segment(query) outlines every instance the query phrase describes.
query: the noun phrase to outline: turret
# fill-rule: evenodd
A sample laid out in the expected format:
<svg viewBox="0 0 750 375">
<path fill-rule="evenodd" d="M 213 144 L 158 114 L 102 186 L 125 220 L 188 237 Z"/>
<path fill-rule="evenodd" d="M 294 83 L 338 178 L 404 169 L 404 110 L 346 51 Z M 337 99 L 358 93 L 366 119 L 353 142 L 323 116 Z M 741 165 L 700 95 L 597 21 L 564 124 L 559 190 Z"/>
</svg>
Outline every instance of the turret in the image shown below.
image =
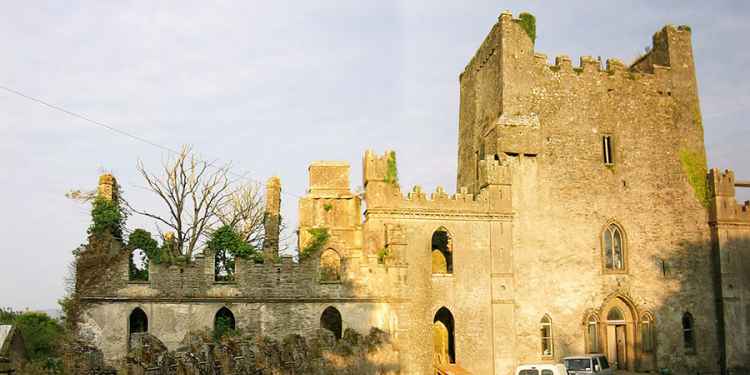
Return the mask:
<svg viewBox="0 0 750 375">
<path fill-rule="evenodd" d="M 281 185 L 279 177 L 274 176 L 268 179 L 266 186 L 266 200 L 264 218 L 264 222 L 265 236 L 263 246 L 264 257 L 267 259 L 273 259 L 278 257 L 281 218 L 280 214 L 281 192 Z"/>
</svg>

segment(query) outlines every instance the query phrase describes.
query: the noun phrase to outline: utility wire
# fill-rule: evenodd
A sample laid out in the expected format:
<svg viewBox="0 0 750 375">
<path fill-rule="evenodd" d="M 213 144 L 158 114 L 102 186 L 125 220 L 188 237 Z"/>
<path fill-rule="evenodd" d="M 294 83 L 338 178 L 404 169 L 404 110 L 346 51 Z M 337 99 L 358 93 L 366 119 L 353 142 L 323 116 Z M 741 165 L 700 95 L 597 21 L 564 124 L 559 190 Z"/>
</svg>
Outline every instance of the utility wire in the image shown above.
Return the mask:
<svg viewBox="0 0 750 375">
<path fill-rule="evenodd" d="M 115 133 L 149 145 L 170 153 L 179 155 L 180 152 L 167 146 L 162 145 L 142 137 L 117 128 L 107 124 L 48 102 L 38 98 L 13 89 L 0 84 L 0 88 L 10 93 L 42 105 L 54 110 L 85 121 L 98 126 L 103 127 Z M 244 179 L 261 184 L 262 182 L 228 170 L 227 173 L 240 179 Z M 217 169 L 221 168 L 208 161 L 196 159 L 205 163 L 209 166 Z M 281 193 L 296 198 L 301 198 L 301 196 L 291 193 L 285 192 L 282 188 Z"/>
</svg>

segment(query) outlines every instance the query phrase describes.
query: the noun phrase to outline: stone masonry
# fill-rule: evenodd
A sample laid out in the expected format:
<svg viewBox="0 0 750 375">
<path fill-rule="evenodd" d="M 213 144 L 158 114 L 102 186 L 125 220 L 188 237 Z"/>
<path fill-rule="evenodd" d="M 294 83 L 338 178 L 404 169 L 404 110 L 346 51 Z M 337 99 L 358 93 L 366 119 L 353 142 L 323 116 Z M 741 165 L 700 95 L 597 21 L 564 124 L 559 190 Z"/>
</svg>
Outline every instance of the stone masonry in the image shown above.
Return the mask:
<svg viewBox="0 0 750 375">
<path fill-rule="evenodd" d="M 298 249 L 306 248 L 322 230 L 330 235 L 323 247 L 301 257 L 277 256 L 281 181 L 276 177 L 268 181 L 263 263 L 237 258 L 235 281 L 215 281 L 213 253 L 205 251 L 188 265 L 150 264 L 148 281 L 129 281 L 129 252 L 116 242 L 108 248 L 111 261 L 95 270 L 99 281 L 79 290 L 82 310 L 78 333 L 102 350 L 106 363 L 123 369 L 130 344 L 132 313 L 146 313 L 148 333 L 174 351 L 187 334 L 213 327 L 220 312 L 228 309 L 242 331 L 279 340 L 293 333 L 311 338 L 323 327 L 339 339 L 346 328 L 365 333 L 374 327 L 388 334 L 398 349 L 397 371 L 406 374 L 460 373 L 509 375 L 519 363 L 558 363 L 563 357 L 591 352 L 604 352 L 615 367 L 636 371 L 656 371 L 667 367 L 677 374 L 748 370 L 750 363 L 750 203 L 736 203 L 735 186 L 742 186 L 730 171 L 707 170 L 689 26 L 666 26 L 654 34 L 651 50 L 629 66 L 613 58 L 605 62 L 585 56 L 575 68 L 567 56 L 558 56 L 551 66 L 546 55 L 536 52 L 527 25 L 503 12 L 460 77 L 457 192 L 451 195 L 439 187 L 429 194 L 417 186 L 404 192 L 399 184 L 394 152 L 366 152 L 363 159 L 363 195 L 351 192 L 348 163 L 316 161 L 309 166 L 309 191 L 299 202 Z M 99 195 L 117 197 L 116 184 L 111 176 L 100 180 Z"/>
</svg>

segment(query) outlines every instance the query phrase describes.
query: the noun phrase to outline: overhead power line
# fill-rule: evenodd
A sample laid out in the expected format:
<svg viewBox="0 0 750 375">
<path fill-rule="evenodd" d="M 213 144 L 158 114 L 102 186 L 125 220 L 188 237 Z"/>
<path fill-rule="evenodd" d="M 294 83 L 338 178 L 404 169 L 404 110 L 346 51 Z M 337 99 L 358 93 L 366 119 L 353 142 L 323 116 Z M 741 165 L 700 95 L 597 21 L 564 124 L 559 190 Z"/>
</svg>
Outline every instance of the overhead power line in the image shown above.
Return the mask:
<svg viewBox="0 0 750 375">
<path fill-rule="evenodd" d="M 70 116 L 87 122 L 107 129 L 115 133 L 152 146 L 173 154 L 179 154 L 180 152 L 172 148 L 165 146 L 142 137 L 120 129 L 102 122 L 93 119 L 87 116 L 48 102 L 44 100 L 24 93 L 0 84 L 0 88 L 10 93 L 44 106 L 56 111 L 61 112 Z M 235 177 L 258 183 L 262 185 L 261 181 L 241 175 L 231 171 L 227 170 L 227 173 Z M 200 161 L 211 167 L 219 169 L 220 167 L 216 166 L 212 163 L 204 160 L 198 159 Z M 282 189 L 281 193 L 296 198 L 301 198 L 300 196 L 292 193 L 286 192 Z"/>
</svg>

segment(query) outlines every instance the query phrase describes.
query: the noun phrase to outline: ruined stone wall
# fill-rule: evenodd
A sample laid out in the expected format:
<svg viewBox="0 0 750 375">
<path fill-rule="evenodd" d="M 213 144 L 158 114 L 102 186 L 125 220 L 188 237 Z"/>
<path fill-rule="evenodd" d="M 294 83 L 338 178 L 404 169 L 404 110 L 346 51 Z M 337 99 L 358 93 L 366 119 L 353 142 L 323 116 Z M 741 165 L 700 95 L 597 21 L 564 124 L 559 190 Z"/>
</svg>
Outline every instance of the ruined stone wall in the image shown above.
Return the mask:
<svg viewBox="0 0 750 375">
<path fill-rule="evenodd" d="M 465 191 L 449 196 L 440 188 L 429 196 L 416 187 L 404 197 L 397 182 L 386 178 L 389 152 L 380 156 L 368 151 L 364 158 L 364 181 L 367 206 L 365 217 L 363 252 L 367 254 L 385 253 L 383 261 L 386 265 L 405 265 L 407 270 L 403 279 L 404 289 L 403 297 L 408 303 L 401 305 L 398 335 L 401 342 L 410 348 L 402 352 L 402 371 L 409 374 L 425 374 L 433 372 L 433 323 L 437 312 L 442 306 L 449 310 L 455 322 L 455 363 L 474 374 L 494 373 L 493 353 L 504 353 L 502 373 L 509 373 L 513 364 L 510 342 L 499 340 L 493 341 L 498 334 L 494 319 L 496 312 L 509 308 L 507 296 L 513 283 L 507 278 L 511 262 L 510 258 L 511 226 L 509 177 L 507 169 L 493 161 L 482 165 L 483 190 L 476 196 Z M 445 229 L 450 235 L 453 262 L 452 273 L 432 273 L 432 234 L 439 229 Z"/>
<path fill-rule="evenodd" d="M 512 178 L 514 299 L 515 311 L 514 329 L 501 334 L 515 342 L 516 359 L 521 362 L 552 360 L 585 351 L 585 317 L 591 310 L 605 321 L 605 305 L 617 299 L 630 308 L 628 367 L 635 369 L 670 367 L 679 372 L 689 369 L 716 369 L 719 353 L 712 276 L 711 249 L 705 202 L 705 160 L 689 29 L 667 26 L 655 35 L 651 54 L 630 70 L 617 60 L 609 60 L 605 71 L 598 60 L 584 57 L 576 68 L 565 55 L 557 58 L 554 65 L 549 65 L 546 56 L 536 53 L 530 36 L 510 14 L 503 14 L 460 78 L 462 93 L 460 125 L 458 186 L 476 186 L 477 158 L 496 158 L 510 166 Z M 624 272 L 608 273 L 603 267 L 602 233 L 609 223 L 618 223 L 626 237 L 626 264 Z M 648 311 L 655 315 L 657 350 L 652 354 L 640 353 L 637 316 Z M 697 354 L 685 353 L 682 337 L 681 315 L 688 310 L 695 318 Z M 540 352 L 540 320 L 546 313 L 551 317 L 555 348 L 553 357 L 543 357 Z M 606 166 L 603 160 L 603 135 L 612 136 L 615 163 Z M 599 333 L 605 335 L 607 327 L 602 323 Z"/>
<path fill-rule="evenodd" d="M 737 203 L 735 192 L 735 177 L 732 171 L 721 172 L 713 168 L 708 176 L 712 194 L 712 203 L 710 220 L 715 247 L 717 268 L 720 278 L 718 287 L 721 298 L 721 304 L 723 312 L 723 333 L 725 342 L 727 367 L 734 370 L 739 369 L 750 370 L 750 314 L 750 202 Z"/>
</svg>

